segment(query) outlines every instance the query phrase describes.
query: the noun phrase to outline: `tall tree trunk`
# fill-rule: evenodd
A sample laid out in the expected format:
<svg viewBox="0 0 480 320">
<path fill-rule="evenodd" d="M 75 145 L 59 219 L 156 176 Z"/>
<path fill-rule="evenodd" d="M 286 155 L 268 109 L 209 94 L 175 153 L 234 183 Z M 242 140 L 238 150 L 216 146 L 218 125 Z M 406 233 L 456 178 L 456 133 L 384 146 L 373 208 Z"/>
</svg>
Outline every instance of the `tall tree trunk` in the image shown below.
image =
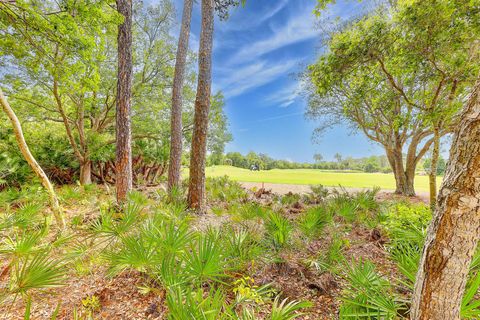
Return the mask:
<svg viewBox="0 0 480 320">
<path fill-rule="evenodd" d="M 175 71 L 173 83 L 171 114 L 171 132 L 170 155 L 168 173 L 168 190 L 169 192 L 175 187 L 179 185 L 181 170 L 182 148 L 182 95 L 189 40 L 193 0 L 185 0 L 183 10 L 181 31 L 179 37 L 176 58 Z"/>
<path fill-rule="evenodd" d="M 430 204 L 431 208 L 435 208 L 437 192 L 437 186 L 436 182 L 437 176 L 437 171 L 439 155 L 440 143 L 440 137 L 439 130 L 437 126 L 435 126 L 433 132 L 434 130 L 434 139 L 432 153 L 430 170 L 429 175 L 429 182 Z"/>
<path fill-rule="evenodd" d="M 118 28 L 118 71 L 117 88 L 116 111 L 116 189 L 117 203 L 125 202 L 127 194 L 132 188 L 132 163 L 131 140 L 131 102 L 132 80 L 132 0 L 117 0 L 117 9 L 120 14 L 124 16 L 124 21 Z"/>
<path fill-rule="evenodd" d="M 194 126 L 192 140 L 190 167 L 190 175 L 188 195 L 188 204 L 190 208 L 194 209 L 198 212 L 203 212 L 205 208 L 205 172 L 206 150 L 208 123 L 208 117 L 210 105 L 211 85 L 211 69 L 214 22 L 214 0 L 202 0 L 202 23 L 199 52 L 199 69 L 196 100 L 195 103 Z"/>
<path fill-rule="evenodd" d="M 25 159 L 35 173 L 40 179 L 43 185 L 49 194 L 51 207 L 57 223 L 60 228 L 65 228 L 65 224 L 63 212 L 59 204 L 56 194 L 52 185 L 44 171 L 39 165 L 31 153 L 25 140 L 21 126 L 21 125 L 16 115 L 3 94 L 3 92 L 0 88 L 0 103 L 5 113 L 6 113 L 12 124 L 16 139 L 20 150 Z"/>
<path fill-rule="evenodd" d="M 455 133 L 451 149 L 447 170 L 437 199 L 437 203 L 433 219 L 429 227 L 417 276 L 411 311 L 411 319 L 438 319 L 447 320 L 460 319 L 460 309 L 472 257 L 477 246 L 480 229 L 480 113 L 480 79 L 479 77 L 461 116 L 461 121 Z"/>
</svg>

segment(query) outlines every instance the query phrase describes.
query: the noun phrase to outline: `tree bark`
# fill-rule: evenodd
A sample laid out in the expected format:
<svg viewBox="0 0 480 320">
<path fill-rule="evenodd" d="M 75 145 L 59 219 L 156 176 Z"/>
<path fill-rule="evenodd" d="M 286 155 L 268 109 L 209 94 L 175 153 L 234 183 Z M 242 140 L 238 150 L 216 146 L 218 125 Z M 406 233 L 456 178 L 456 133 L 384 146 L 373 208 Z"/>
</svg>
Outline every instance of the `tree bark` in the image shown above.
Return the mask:
<svg viewBox="0 0 480 320">
<path fill-rule="evenodd" d="M 91 184 L 92 182 L 91 176 L 92 166 L 92 162 L 89 160 L 85 161 L 87 162 L 81 162 L 80 165 L 80 184 L 83 185 Z"/>
<path fill-rule="evenodd" d="M 117 203 L 123 203 L 126 199 L 127 194 L 132 188 L 132 162 L 131 139 L 131 103 L 132 81 L 132 0 L 117 0 L 117 9 L 120 14 L 124 16 L 124 22 L 118 26 L 118 71 L 117 88 L 116 111 L 116 189 Z"/>
<path fill-rule="evenodd" d="M 438 197 L 433 219 L 429 227 L 417 276 L 411 311 L 411 319 L 441 319 L 445 320 L 460 319 L 460 309 L 472 257 L 477 246 L 480 228 L 480 78 L 478 78 L 471 95 L 461 115 L 461 121 L 455 132 L 447 168 Z"/>
<path fill-rule="evenodd" d="M 439 155 L 440 143 L 440 136 L 439 132 L 438 127 L 435 126 L 434 131 L 434 139 L 432 153 L 430 170 L 429 175 L 429 186 L 430 202 L 430 206 L 434 209 L 436 204 L 437 188 L 436 180 L 437 176 L 437 171 Z"/>
<path fill-rule="evenodd" d="M 12 124 L 16 139 L 20 150 L 25 159 L 35 173 L 40 179 L 42 184 L 48 192 L 50 200 L 50 204 L 57 223 L 60 228 L 65 228 L 65 224 L 63 212 L 59 204 L 59 202 L 53 187 L 47 176 L 31 153 L 24 138 L 23 131 L 20 123 L 16 115 L 3 94 L 3 92 L 0 88 L 0 103 L 5 113 L 6 113 Z"/>
<path fill-rule="evenodd" d="M 214 0 L 202 0 L 202 23 L 199 52 L 199 69 L 197 91 L 195 103 L 194 126 L 192 140 L 190 167 L 190 175 L 188 195 L 188 206 L 198 212 L 204 212 L 205 208 L 205 172 L 206 150 L 208 123 L 208 118 L 210 106 L 211 86 L 211 67 L 214 23 Z"/>
<path fill-rule="evenodd" d="M 172 94 L 171 121 L 171 130 L 170 155 L 168 173 L 168 192 L 179 185 L 181 170 L 182 146 L 182 95 L 187 56 L 192 14 L 193 0 L 185 0 L 184 5 L 182 19 L 181 31 L 179 36 L 178 45 L 176 56 L 176 60 Z"/>
</svg>

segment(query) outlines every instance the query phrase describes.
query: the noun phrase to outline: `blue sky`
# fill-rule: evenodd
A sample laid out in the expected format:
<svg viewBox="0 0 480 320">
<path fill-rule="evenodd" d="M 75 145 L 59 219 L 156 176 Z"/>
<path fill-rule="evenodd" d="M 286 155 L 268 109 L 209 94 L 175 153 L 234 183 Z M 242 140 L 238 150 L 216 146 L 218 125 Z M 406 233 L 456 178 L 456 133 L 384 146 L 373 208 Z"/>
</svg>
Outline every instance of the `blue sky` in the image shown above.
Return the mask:
<svg viewBox="0 0 480 320">
<path fill-rule="evenodd" d="M 312 162 L 314 153 L 321 153 L 325 159 L 333 159 L 333 155 L 338 152 L 345 156 L 349 155 L 357 157 L 384 153 L 380 147 L 371 143 L 361 135 L 351 135 L 347 128 L 339 126 L 326 132 L 319 143 L 312 142 L 312 134 L 317 124 L 304 118 L 306 103 L 300 93 L 300 83 L 296 76 L 309 64 L 315 61 L 321 50 L 321 31 L 315 27 L 316 19 L 312 13 L 316 0 L 247 0 L 246 6 L 232 10 L 230 19 L 226 22 L 216 20 L 215 29 L 213 67 L 213 91 L 222 90 L 226 99 L 226 110 L 234 140 L 227 145 L 226 151 L 238 151 L 245 154 L 251 151 L 266 153 L 275 158 L 304 162 Z M 356 14 L 362 10 L 362 4 L 356 1 L 339 1 L 329 9 L 329 16 L 343 18 Z M 197 50 L 200 28 L 200 4 L 194 6 L 190 44 L 192 50 Z M 181 18 L 181 0 L 176 0 L 178 20 Z"/>
</svg>

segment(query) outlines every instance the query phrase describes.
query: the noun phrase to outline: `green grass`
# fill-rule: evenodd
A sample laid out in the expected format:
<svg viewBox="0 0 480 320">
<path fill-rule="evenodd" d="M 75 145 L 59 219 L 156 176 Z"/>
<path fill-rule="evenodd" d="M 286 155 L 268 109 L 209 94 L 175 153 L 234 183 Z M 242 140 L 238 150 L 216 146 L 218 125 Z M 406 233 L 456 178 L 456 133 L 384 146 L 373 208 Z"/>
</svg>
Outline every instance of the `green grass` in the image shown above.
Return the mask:
<svg viewBox="0 0 480 320">
<path fill-rule="evenodd" d="M 259 182 L 289 184 L 300 184 L 304 185 L 321 184 L 327 186 L 336 186 L 340 185 L 345 187 L 360 188 L 369 188 L 377 186 L 383 189 L 395 190 L 395 182 L 393 174 L 354 172 L 343 172 L 314 169 L 279 169 L 256 171 L 229 166 L 213 166 L 206 169 L 206 175 L 209 177 L 218 177 L 226 175 L 233 180 L 245 182 Z M 429 187 L 428 180 L 428 176 L 417 176 L 415 180 L 415 187 L 417 191 L 428 191 Z M 438 185 L 441 181 L 440 177 Z"/>
</svg>

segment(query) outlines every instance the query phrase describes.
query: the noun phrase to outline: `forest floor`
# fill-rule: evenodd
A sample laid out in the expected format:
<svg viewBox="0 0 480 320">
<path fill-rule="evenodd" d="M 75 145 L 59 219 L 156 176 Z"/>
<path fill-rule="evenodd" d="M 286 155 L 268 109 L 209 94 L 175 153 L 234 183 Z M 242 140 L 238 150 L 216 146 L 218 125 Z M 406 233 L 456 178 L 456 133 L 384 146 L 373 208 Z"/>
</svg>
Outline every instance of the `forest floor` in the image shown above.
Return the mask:
<svg viewBox="0 0 480 320">
<path fill-rule="evenodd" d="M 342 264 L 338 261 L 330 261 L 332 266 L 327 269 L 316 266 L 326 254 L 334 254 L 335 244 L 340 243 L 339 251 L 342 261 L 372 261 L 380 275 L 392 280 L 401 278 L 397 267 L 390 257 L 385 245 L 390 240 L 383 229 L 360 217 L 370 211 L 376 215 L 381 205 L 399 202 L 423 202 L 417 198 L 409 199 L 397 198 L 385 192 L 376 195 L 377 204 L 367 199 L 368 205 L 367 211 L 347 213 L 339 207 L 341 214 L 333 217 L 333 223 L 326 225 L 321 233 L 307 241 L 296 228 L 290 236 L 289 245 L 277 252 L 267 251 L 265 256 L 275 256 L 274 260 L 260 257 L 250 261 L 243 274 L 254 279 L 256 285 L 270 285 L 284 299 L 312 302 L 313 306 L 295 319 L 338 319 L 343 290 L 349 285 L 342 273 Z M 127 269 L 114 276 L 110 276 L 108 263 L 104 260 L 106 256 L 87 246 L 95 240 L 90 236 L 75 238 L 74 244 L 86 252 L 69 270 L 66 282 L 59 288 L 38 291 L 33 296 L 31 319 L 51 319 L 55 309 L 59 307 L 57 319 L 74 319 L 73 310 L 80 314 L 76 319 L 122 319 L 167 319 L 169 313 L 166 300 L 167 292 L 159 286 L 146 292 L 140 288 L 153 285 L 145 273 Z M 325 201 L 309 193 L 305 186 L 266 184 L 262 190 L 259 185 L 242 183 L 247 190 L 246 198 L 241 199 L 241 206 L 259 205 L 279 212 L 293 227 L 297 225 L 306 211 Z M 264 231 L 259 231 L 268 220 L 258 217 L 246 217 L 243 207 L 235 207 L 229 199 L 228 187 L 221 181 L 209 191 L 211 213 L 194 217 L 191 226 L 198 230 L 205 230 L 214 225 L 223 231 L 240 225 L 253 233 L 258 232 L 268 238 Z M 69 222 L 72 227 L 72 234 L 82 234 L 89 231 L 92 221 L 101 218 L 101 207 L 113 200 L 114 192 L 99 186 L 87 191 L 73 186 L 61 192 Z M 15 300 L 8 299 L 0 304 L 0 319 L 24 319 L 25 301 L 18 295 Z M 152 188 L 141 191 L 152 204 L 141 212 L 152 211 L 161 201 L 160 190 Z M 0 257 L 0 286 L 7 287 L 9 270 L 8 259 Z M 256 306 L 256 319 L 268 319 L 270 302 Z M 227 286 L 225 296 L 228 301 L 236 299 L 231 286 Z M 98 305 L 94 308 L 86 304 L 91 297 L 98 297 Z M 10 208 L 22 208 L 13 201 Z M 234 188 L 231 194 L 235 196 L 240 192 Z M 235 279 L 240 275 L 230 274 Z M 355 199 L 347 193 L 345 197 Z M 405 296 L 405 291 L 399 294 Z M 359 208 L 360 201 L 355 208 Z"/>
</svg>

